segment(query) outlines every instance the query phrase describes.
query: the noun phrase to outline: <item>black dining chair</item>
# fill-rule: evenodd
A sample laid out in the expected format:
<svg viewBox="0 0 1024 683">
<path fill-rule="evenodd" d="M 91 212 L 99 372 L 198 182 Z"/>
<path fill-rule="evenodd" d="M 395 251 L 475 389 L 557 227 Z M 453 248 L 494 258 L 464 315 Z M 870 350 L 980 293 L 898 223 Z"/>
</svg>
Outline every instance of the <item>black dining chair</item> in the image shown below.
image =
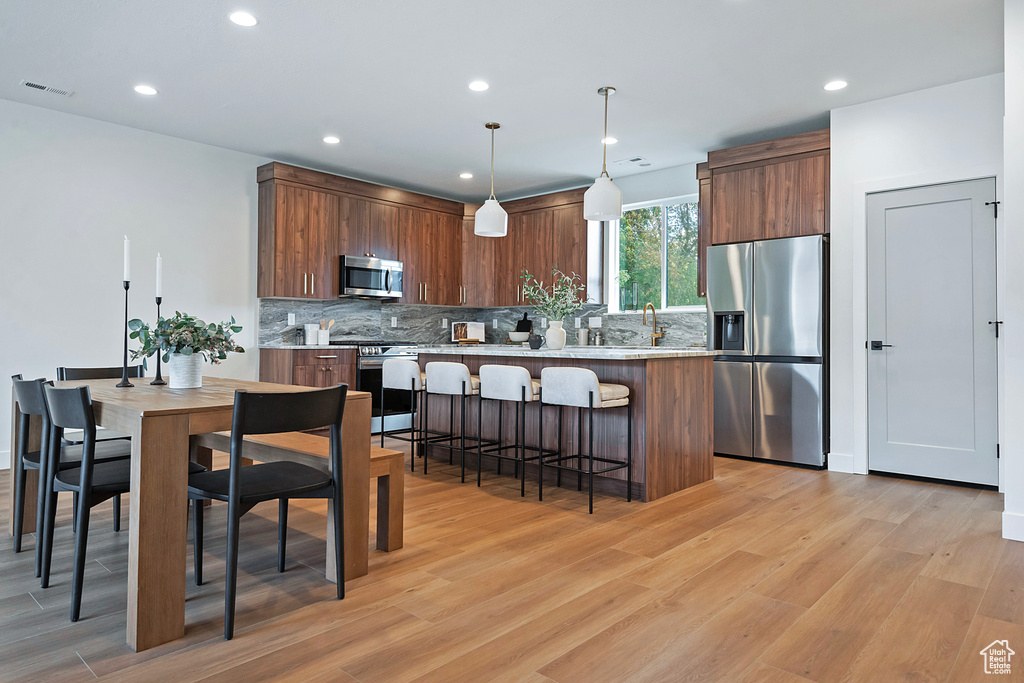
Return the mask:
<svg viewBox="0 0 1024 683">
<path fill-rule="evenodd" d="M 50 442 L 51 422 L 44 395 L 45 379 L 25 380 L 19 374 L 12 377 L 16 399 L 20 413 L 15 456 L 13 462 L 15 469 L 14 514 L 14 552 L 21 552 L 26 486 L 25 471 L 30 470 L 39 470 L 39 479 L 36 512 L 37 539 L 35 550 L 35 576 L 41 577 L 42 549 L 42 527 L 45 516 L 46 491 L 52 486 L 52 475 L 47 467 Z M 131 453 L 131 443 L 126 441 L 112 441 L 96 444 L 96 460 L 102 461 L 129 458 Z M 61 460 L 63 467 L 75 467 L 81 463 L 83 449 L 81 445 L 73 446 L 64 445 Z M 32 415 L 40 417 L 41 435 L 39 450 L 29 450 L 29 426 Z"/>
<path fill-rule="evenodd" d="M 123 370 L 122 366 L 112 367 L 76 367 L 58 366 L 56 372 L 58 381 L 94 380 L 101 379 L 121 379 Z M 97 426 L 97 442 L 113 440 L 129 440 L 131 436 Z M 115 531 L 120 531 L 120 518 L 121 502 L 120 495 L 113 497 Z M 65 434 L 63 441 L 68 445 L 80 445 L 82 441 L 81 434 L 74 431 Z M 142 365 L 136 365 L 127 367 L 127 374 L 129 378 L 140 378 L 144 376 Z"/>
<path fill-rule="evenodd" d="M 224 640 L 233 638 L 240 518 L 258 503 L 275 499 L 279 500 L 279 528 L 278 571 L 284 571 L 288 500 L 292 498 L 308 499 L 325 498 L 333 501 L 337 599 L 344 599 L 344 554 L 342 460 L 341 432 L 348 385 L 342 384 L 331 388 L 295 393 L 265 393 L 235 392 L 228 468 L 189 475 L 189 497 L 193 500 L 195 581 L 197 585 L 202 585 L 203 529 L 203 499 L 228 502 Z M 330 427 L 329 462 L 330 472 L 289 461 L 264 463 L 242 466 L 246 435 L 279 433 L 317 429 Z"/>
<path fill-rule="evenodd" d="M 50 439 L 49 468 L 53 472 L 52 485 L 47 492 L 42 575 L 43 587 L 48 586 L 53 542 L 57 494 L 63 490 L 78 494 L 77 526 L 76 530 L 72 590 L 71 622 L 79 621 L 91 508 L 107 499 L 129 491 L 131 467 L 129 458 L 101 462 L 96 460 L 96 428 L 94 412 L 88 387 L 60 389 L 44 384 L 45 395 L 52 425 Z M 65 429 L 81 429 L 83 436 L 81 459 L 76 467 L 63 459 L 59 445 Z"/>
</svg>

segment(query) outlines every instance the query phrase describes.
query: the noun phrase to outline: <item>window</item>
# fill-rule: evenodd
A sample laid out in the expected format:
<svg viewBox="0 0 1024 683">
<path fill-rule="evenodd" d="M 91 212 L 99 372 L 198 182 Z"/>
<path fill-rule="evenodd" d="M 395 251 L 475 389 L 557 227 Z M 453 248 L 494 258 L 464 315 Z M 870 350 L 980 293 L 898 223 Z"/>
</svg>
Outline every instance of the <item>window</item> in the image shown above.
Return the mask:
<svg viewBox="0 0 1024 683">
<path fill-rule="evenodd" d="M 649 301 L 658 309 L 704 308 L 706 299 L 698 296 L 697 279 L 698 237 L 698 208 L 696 195 L 677 199 L 626 207 L 622 218 L 610 232 L 612 286 L 610 306 L 620 311 L 641 310 Z"/>
</svg>

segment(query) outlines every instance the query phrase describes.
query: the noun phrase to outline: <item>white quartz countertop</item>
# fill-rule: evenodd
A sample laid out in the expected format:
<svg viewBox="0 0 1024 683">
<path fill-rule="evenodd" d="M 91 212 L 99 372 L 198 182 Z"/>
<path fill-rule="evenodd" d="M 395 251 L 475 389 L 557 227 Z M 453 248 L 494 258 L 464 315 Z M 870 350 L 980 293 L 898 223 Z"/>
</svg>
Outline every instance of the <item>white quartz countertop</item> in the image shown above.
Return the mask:
<svg viewBox="0 0 1024 683">
<path fill-rule="evenodd" d="M 465 355 L 526 357 L 572 359 L 629 360 L 645 360 L 673 358 L 707 357 L 717 355 L 707 351 L 702 347 L 682 348 L 592 346 L 574 346 L 566 345 L 563 349 L 555 351 L 544 348 L 536 350 L 527 347 L 502 344 L 498 345 L 479 345 L 465 346 L 445 345 L 441 346 L 421 345 L 418 348 L 420 354 L 429 355 Z"/>
<path fill-rule="evenodd" d="M 355 345 L 260 345 L 260 349 L 273 349 L 296 350 L 354 350 L 360 348 Z"/>
</svg>

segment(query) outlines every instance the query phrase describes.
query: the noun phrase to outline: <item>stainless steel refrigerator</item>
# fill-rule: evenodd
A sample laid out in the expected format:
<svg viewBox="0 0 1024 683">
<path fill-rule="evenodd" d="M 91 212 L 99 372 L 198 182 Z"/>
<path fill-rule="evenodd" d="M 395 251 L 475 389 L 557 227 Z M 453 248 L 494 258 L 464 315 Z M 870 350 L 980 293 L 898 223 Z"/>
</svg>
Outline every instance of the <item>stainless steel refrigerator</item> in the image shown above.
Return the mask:
<svg viewBox="0 0 1024 683">
<path fill-rule="evenodd" d="M 826 236 L 806 236 L 708 247 L 707 261 L 708 350 L 719 352 L 714 364 L 714 451 L 721 454 L 823 466 L 827 449 L 828 412 L 827 397 L 828 245 Z"/>
</svg>

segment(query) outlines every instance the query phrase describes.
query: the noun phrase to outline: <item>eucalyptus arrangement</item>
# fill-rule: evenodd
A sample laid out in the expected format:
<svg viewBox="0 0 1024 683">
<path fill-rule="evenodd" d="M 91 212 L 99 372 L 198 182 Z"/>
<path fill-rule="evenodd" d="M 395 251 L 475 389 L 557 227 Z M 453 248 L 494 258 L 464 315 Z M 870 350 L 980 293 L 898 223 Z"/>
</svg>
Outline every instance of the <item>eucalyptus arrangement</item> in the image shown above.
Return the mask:
<svg viewBox="0 0 1024 683">
<path fill-rule="evenodd" d="M 201 386 L 201 362 L 206 360 L 213 364 L 218 364 L 227 357 L 227 353 L 244 353 L 244 349 L 232 340 L 232 335 L 242 330 L 233 317 L 229 322 L 217 323 L 207 323 L 193 316 L 176 311 L 172 318 L 160 317 L 154 326 L 136 318 L 129 322 L 130 338 L 138 340 L 142 346 L 132 352 L 132 358 L 136 360 L 142 357 L 144 366 L 148 357 L 161 353 L 163 362 L 170 364 L 170 388 L 191 388 Z"/>
<path fill-rule="evenodd" d="M 525 268 L 521 272 L 521 276 L 524 297 L 532 302 L 534 313 L 551 321 L 563 321 L 568 316 L 583 307 L 588 300 L 585 294 L 586 287 L 581 276 L 575 273 L 565 274 L 555 266 L 551 272 L 553 282 L 548 288 Z"/>
<path fill-rule="evenodd" d="M 582 277 L 575 273 L 565 274 L 555 266 L 552 270 L 552 284 L 548 288 L 527 270 L 523 269 L 521 273 L 523 296 L 532 302 L 534 311 L 537 315 L 548 318 L 549 326 L 545 334 L 548 349 L 557 350 L 564 347 L 566 334 L 562 327 L 565 318 L 584 306 L 588 299 L 585 294 L 586 287 Z"/>
</svg>

